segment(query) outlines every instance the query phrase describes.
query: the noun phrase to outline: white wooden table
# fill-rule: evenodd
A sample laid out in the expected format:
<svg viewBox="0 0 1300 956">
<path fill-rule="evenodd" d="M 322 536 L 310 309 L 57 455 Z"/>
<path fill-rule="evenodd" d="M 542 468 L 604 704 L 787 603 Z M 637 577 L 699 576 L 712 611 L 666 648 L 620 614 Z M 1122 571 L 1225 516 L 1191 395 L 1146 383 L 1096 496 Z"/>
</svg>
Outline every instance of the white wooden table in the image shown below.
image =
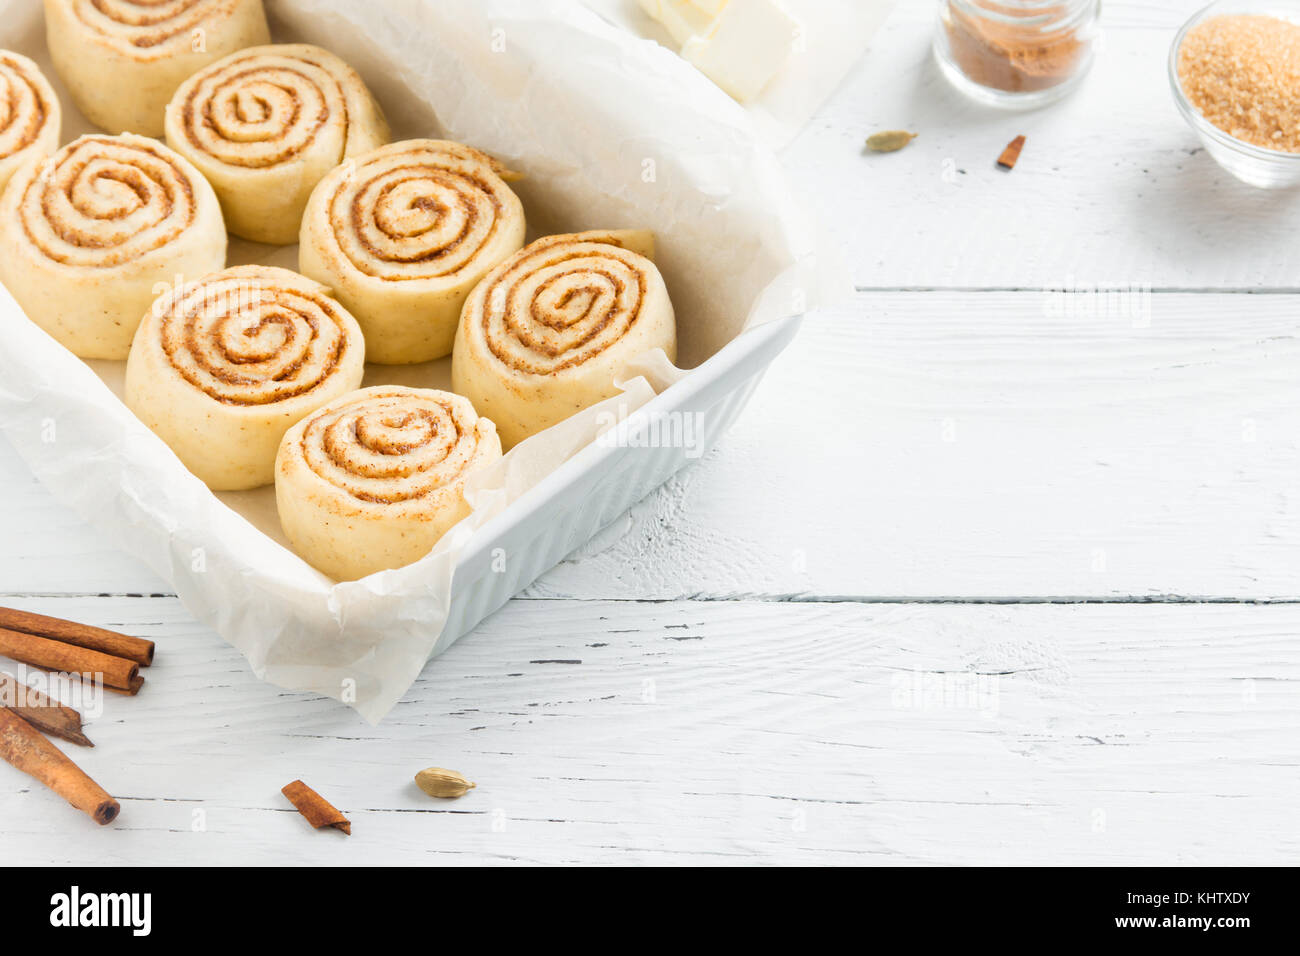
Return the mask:
<svg viewBox="0 0 1300 956">
<path fill-rule="evenodd" d="M 255 680 L 235 650 L 192 621 L 163 583 L 48 497 L 7 447 L 0 451 L 0 602 L 150 636 L 160 648 L 144 694 L 110 700 L 88 730 L 98 747 L 75 754 L 124 804 L 119 824 L 101 829 L 0 766 L 0 860 L 7 862 L 234 863 L 1288 863 L 1300 849 L 1293 806 L 1300 779 L 1300 298 L 1300 194 L 1254 192 L 1218 170 L 1174 111 L 1164 75 L 1174 29 L 1202 0 L 1108 0 L 1104 56 L 1073 99 L 1031 115 L 987 113 L 950 92 L 928 57 L 932 4 L 907 0 L 850 79 L 784 156 L 859 287 L 853 300 L 813 316 L 722 447 L 635 508 L 617 536 L 561 565 L 435 663 L 379 729 L 331 701 L 292 695 Z M 306 779 L 352 817 L 355 835 L 310 831 L 278 793 L 295 776 Z M 426 765 L 459 768 L 480 784 L 461 801 L 432 803 L 410 781 Z M 902 154 L 862 155 L 865 134 L 899 126 L 922 135 Z M 1029 142 L 1014 173 L 993 168 L 1002 146 L 1020 132 Z"/>
</svg>

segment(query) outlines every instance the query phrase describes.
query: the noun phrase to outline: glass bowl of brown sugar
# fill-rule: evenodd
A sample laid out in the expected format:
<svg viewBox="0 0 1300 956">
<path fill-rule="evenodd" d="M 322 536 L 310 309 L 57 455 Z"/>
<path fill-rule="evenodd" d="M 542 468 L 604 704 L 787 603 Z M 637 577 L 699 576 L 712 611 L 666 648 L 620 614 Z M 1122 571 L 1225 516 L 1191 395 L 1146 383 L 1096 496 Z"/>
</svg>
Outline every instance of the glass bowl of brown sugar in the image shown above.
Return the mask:
<svg viewBox="0 0 1300 956">
<path fill-rule="evenodd" d="M 1168 71 L 1175 102 L 1186 121 L 1199 136 L 1207 152 L 1228 172 L 1248 184 L 1269 189 L 1300 186 L 1300 0 L 1219 0 L 1194 15 L 1179 31 L 1170 50 Z"/>
</svg>

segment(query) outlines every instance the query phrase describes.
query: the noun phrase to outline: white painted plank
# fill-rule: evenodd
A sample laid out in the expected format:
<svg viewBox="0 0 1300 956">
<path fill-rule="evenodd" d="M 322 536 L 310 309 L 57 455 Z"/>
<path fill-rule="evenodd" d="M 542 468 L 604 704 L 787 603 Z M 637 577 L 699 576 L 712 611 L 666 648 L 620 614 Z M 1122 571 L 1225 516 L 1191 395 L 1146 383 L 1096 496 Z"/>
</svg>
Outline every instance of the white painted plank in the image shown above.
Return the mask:
<svg viewBox="0 0 1300 956">
<path fill-rule="evenodd" d="M 963 607 L 716 603 L 632 604 L 517 601 L 434 664 L 384 725 L 372 729 L 336 703 L 287 695 L 254 680 L 233 650 L 191 624 L 173 599 L 45 599 L 25 606 L 149 634 L 161 643 L 146 689 L 135 699 L 112 697 L 88 730 L 97 748 L 75 754 L 124 804 L 120 823 L 102 830 L 8 768 L 0 766 L 0 858 L 12 863 L 738 863 L 742 862 L 1282 864 L 1299 851 L 1291 809 L 1300 771 L 1293 746 L 1300 719 L 1294 646 L 1299 607 L 1075 606 Z M 352 817 L 354 836 L 311 832 L 277 793 L 295 776 L 305 779 Z M 479 785 L 462 801 L 433 804 L 410 783 L 413 772 L 431 763 L 463 770 Z M 207 831 L 192 832 L 196 811 L 203 811 Z"/>
<path fill-rule="evenodd" d="M 637 507 L 613 547 L 558 566 L 528 593 L 538 597 L 645 599 L 803 595 L 817 597 L 1159 597 L 1167 595 L 1264 599 L 1300 596 L 1300 353 L 1295 296 L 1157 295 L 1124 302 L 1098 302 L 1030 293 L 862 294 L 852 312 L 816 317 L 760 387 L 752 405 L 719 449 Z M 15 504 L 4 513 L 16 530 L 0 538 L 0 592 L 157 592 L 166 586 L 53 504 L 10 457 L 2 457 L 0 492 Z"/>
<path fill-rule="evenodd" d="M 0 497 L 5 503 L 0 512 L 0 593 L 84 592 L 151 593 L 170 591 L 170 587 L 139 561 L 117 549 L 107 536 L 98 532 L 67 508 L 56 502 L 32 475 L 8 441 L 0 435 Z"/>
<path fill-rule="evenodd" d="M 783 157 L 811 210 L 820 218 L 829 247 L 844 257 L 858 286 L 877 288 L 920 287 L 1045 288 L 1075 282 L 1178 288 L 1300 287 L 1300 245 L 1295 242 L 1300 192 L 1261 191 L 1235 181 L 1210 159 L 1174 107 L 1165 60 L 1177 28 L 1203 0 L 1133 3 L 1104 3 L 1105 47 L 1083 88 L 1065 101 L 1031 113 L 1008 113 L 975 105 L 951 88 L 933 63 L 929 50 L 935 3 L 901 3 L 848 81 Z M 908 128 L 921 134 L 905 151 L 887 155 L 866 155 L 862 143 L 870 131 Z M 1020 133 L 1029 138 L 1019 165 L 1009 174 L 994 164 L 1007 142 Z"/>
<path fill-rule="evenodd" d="M 1173 595 L 1267 598 L 1296 596 L 1300 577 L 1300 349 L 1294 296 L 1163 295 L 1137 299 L 1137 318 L 1117 310 L 1091 316 L 1087 296 L 1066 300 L 1034 294 L 863 295 L 853 314 L 815 320 L 774 369 L 721 449 L 635 509 L 631 531 L 606 552 L 558 567 L 529 592 L 532 596 L 657 598 L 792 595 L 875 597 L 1157 597 Z"/>
<path fill-rule="evenodd" d="M 1297 784 L 1296 606 L 896 606 L 746 601 L 793 595 L 966 597 L 1199 595 L 1257 599 L 1297 597 L 1297 345 L 1294 297 L 1156 295 L 1138 315 L 1087 312 L 1087 298 L 942 294 L 860 296 L 845 312 L 814 318 L 722 448 L 636 509 L 606 552 L 595 549 L 555 570 L 530 592 L 549 601 L 515 601 L 432 667 L 382 728 L 369 728 L 336 704 L 288 695 L 255 680 L 237 654 L 191 621 L 174 599 L 6 598 L 4 602 L 158 636 L 161 657 L 139 699 L 110 698 L 89 730 L 100 746 L 76 756 L 125 801 L 121 825 L 101 830 L 0 765 L 0 859 L 18 862 L 302 863 L 617 862 L 1288 863 L 1298 850 L 1289 808 Z M 863 287 L 1032 288 L 1074 283 L 1172 288 L 1295 288 L 1300 270 L 1292 234 L 1299 198 L 1239 187 L 1200 153 L 1170 104 L 1162 64 L 1174 28 L 1200 1 L 1107 3 L 1108 50 L 1084 90 L 1064 105 L 1025 116 L 984 113 L 950 93 L 927 60 L 930 4 L 903 3 L 870 56 L 785 158 Z M 50 500 L 4 446 L 0 459 L 0 592 L 160 592 L 166 585 Z M 310 832 L 277 794 L 292 776 L 303 776 L 353 816 L 357 836 Z M 408 780 L 430 762 L 459 767 L 481 782 L 465 801 L 432 807 Z M 861 157 L 861 140 L 872 128 L 907 125 L 923 136 L 897 157 Z M 1022 165 L 1008 177 L 990 168 L 1003 143 L 1022 131 L 1031 137 Z M 675 597 L 732 597 L 731 603 L 591 603 L 562 599 Z M 825 507 L 834 494 L 857 502 L 846 512 Z"/>
</svg>

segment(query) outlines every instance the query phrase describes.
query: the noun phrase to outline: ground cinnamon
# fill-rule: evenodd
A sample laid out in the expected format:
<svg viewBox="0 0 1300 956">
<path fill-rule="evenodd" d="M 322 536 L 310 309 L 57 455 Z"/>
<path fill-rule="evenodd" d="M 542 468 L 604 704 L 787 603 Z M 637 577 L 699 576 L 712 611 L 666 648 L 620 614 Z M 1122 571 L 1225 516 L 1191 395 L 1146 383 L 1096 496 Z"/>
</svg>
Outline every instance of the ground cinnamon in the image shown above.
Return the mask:
<svg viewBox="0 0 1300 956">
<path fill-rule="evenodd" d="M 1041 23 L 1018 23 L 1000 19 L 996 16 L 1046 18 L 1051 22 L 1064 17 L 1068 11 L 1064 6 L 1039 8 L 1031 11 L 1005 6 L 993 0 L 964 0 L 949 3 L 944 21 L 953 60 L 967 77 L 982 86 L 1013 93 L 1031 92 L 1057 86 L 1074 76 L 1087 47 L 1073 27 L 1043 29 Z M 982 16 L 979 11 L 987 11 L 995 16 Z"/>
</svg>

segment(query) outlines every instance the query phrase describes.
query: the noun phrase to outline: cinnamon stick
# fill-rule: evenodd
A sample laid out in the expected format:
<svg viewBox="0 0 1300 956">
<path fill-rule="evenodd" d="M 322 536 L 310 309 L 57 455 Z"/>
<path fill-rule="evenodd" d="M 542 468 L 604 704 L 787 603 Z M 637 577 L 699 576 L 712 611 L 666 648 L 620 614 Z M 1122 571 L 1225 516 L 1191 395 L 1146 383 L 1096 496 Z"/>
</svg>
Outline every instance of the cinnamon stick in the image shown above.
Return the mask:
<svg viewBox="0 0 1300 956">
<path fill-rule="evenodd" d="M 135 694 L 144 683 L 138 673 L 139 665 L 133 661 L 79 646 L 0 627 L 0 654 L 50 671 L 99 675 L 105 686 Z"/>
<path fill-rule="evenodd" d="M 103 825 L 113 822 L 120 810 L 120 805 L 61 751 L 44 737 L 30 724 L 7 708 L 0 708 L 0 758 L 34 778 Z"/>
<path fill-rule="evenodd" d="M 1010 170 L 1014 168 L 1019 158 L 1026 141 L 1026 136 L 1020 134 L 1008 144 L 997 160 L 997 165 L 1005 169 Z"/>
<path fill-rule="evenodd" d="M 0 707 L 6 707 L 45 734 L 59 737 L 84 746 L 95 746 L 82 732 L 82 719 L 80 713 L 73 708 L 60 704 L 41 692 L 18 681 L 14 676 L 0 671 Z"/>
<path fill-rule="evenodd" d="M 155 647 L 154 642 L 91 626 L 61 619 L 10 608 L 0 607 L 0 627 L 23 632 L 75 645 L 132 661 L 146 667 L 152 663 Z"/>
<path fill-rule="evenodd" d="M 282 788 L 282 792 L 314 828 L 333 827 L 351 835 L 351 824 L 343 814 L 301 780 L 296 780 Z"/>
</svg>

